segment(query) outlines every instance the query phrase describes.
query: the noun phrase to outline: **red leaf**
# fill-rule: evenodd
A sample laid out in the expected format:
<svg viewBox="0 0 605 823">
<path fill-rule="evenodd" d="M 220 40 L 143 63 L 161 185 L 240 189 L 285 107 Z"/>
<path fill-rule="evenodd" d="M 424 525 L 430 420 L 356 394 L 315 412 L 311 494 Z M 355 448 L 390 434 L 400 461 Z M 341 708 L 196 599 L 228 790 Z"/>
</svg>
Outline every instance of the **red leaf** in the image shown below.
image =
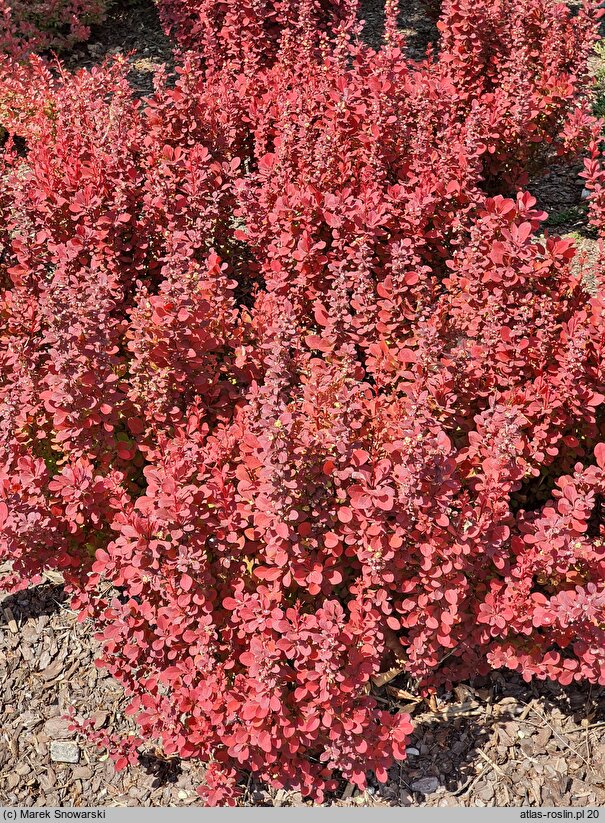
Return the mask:
<svg viewBox="0 0 605 823">
<path fill-rule="evenodd" d="M 341 507 L 338 511 L 337 515 L 339 520 L 344 524 L 348 523 L 352 520 L 353 514 L 349 507 Z"/>
<path fill-rule="evenodd" d="M 1 529 L 8 518 L 9 511 L 7 505 L 2 501 L 0 504 L 0 527 Z"/>
</svg>

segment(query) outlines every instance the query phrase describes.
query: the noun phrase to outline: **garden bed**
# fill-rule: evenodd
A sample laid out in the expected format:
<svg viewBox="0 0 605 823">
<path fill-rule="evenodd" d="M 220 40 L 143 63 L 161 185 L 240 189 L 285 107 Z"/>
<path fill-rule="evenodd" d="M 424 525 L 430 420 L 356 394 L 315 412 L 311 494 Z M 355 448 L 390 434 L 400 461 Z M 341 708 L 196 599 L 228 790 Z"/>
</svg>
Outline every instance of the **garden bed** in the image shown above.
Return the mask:
<svg viewBox="0 0 605 823">
<path fill-rule="evenodd" d="M 390 768 L 387 783 L 372 782 L 363 793 L 346 781 L 327 796 L 326 805 L 465 806 L 592 806 L 605 804 L 605 689 L 586 685 L 561 686 L 543 682 L 525 683 L 520 677 L 493 672 L 490 676 L 466 682 L 429 700 L 421 699 L 402 675 L 372 688 L 381 708 L 410 713 L 414 725 L 406 760 Z M 50 572 L 44 584 L 13 595 L 0 594 L 0 726 L 4 742 L 0 749 L 0 804 L 28 806 L 182 806 L 203 803 L 195 790 L 203 778 L 203 763 L 162 757 L 152 743 L 145 745 L 140 763 L 118 772 L 107 754 L 70 729 L 64 713 L 73 708 L 79 720 L 93 718 L 96 729 L 124 736 L 134 732 L 135 726 L 123 713 L 128 702 L 122 686 L 93 662 L 99 650 L 91 621 L 78 622 L 64 594 L 60 575 Z M 93 27 L 91 40 L 65 56 L 68 68 L 99 66 L 107 56 L 124 54 L 130 63 L 130 81 L 137 97 L 151 93 L 155 73 L 164 65 L 172 72 L 172 52 L 150 0 L 133 0 L 114 6 L 106 23 Z M 589 229 L 577 170 L 560 167 L 529 186 L 550 216 L 546 229 L 575 237 L 588 256 L 594 255 L 596 243 Z M 436 32 L 416 1 L 407 5 L 400 23 L 409 34 L 409 55 L 418 59 Z M 290 806 L 306 803 L 298 792 L 268 790 L 251 779 L 243 784 L 242 805 Z M 382 2 L 363 2 L 366 40 L 377 45 L 383 26 Z"/>
</svg>

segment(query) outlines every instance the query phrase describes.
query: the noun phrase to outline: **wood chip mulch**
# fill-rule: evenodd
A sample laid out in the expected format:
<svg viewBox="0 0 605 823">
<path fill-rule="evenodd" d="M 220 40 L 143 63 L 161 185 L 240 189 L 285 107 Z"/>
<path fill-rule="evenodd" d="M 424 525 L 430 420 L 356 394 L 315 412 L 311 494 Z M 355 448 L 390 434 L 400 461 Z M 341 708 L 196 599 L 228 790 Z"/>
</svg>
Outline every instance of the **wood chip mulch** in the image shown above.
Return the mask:
<svg viewBox="0 0 605 823">
<path fill-rule="evenodd" d="M 153 93 L 155 73 L 164 66 L 170 76 L 174 67 L 174 57 L 170 42 L 162 30 L 156 8 L 152 0 L 121 0 L 110 5 L 107 18 L 102 24 L 92 26 L 90 41 L 78 45 L 70 52 L 60 55 L 67 67 L 72 71 L 83 68 L 89 69 L 102 63 L 107 59 L 119 56 L 126 58 L 130 67 L 129 80 L 136 96 L 143 97 Z"/>
<path fill-rule="evenodd" d="M 123 712 L 126 702 L 121 686 L 94 664 L 97 648 L 92 636 L 93 628 L 89 623 L 79 624 L 75 613 L 69 609 L 61 585 L 48 583 L 13 595 L 0 594 L 0 806 L 151 806 L 186 805 L 200 801 L 194 789 L 201 781 L 201 768 L 189 763 L 167 762 L 147 752 L 140 765 L 116 773 L 111 760 L 85 740 L 76 738 L 63 716 L 73 707 L 79 719 L 94 718 L 96 728 L 105 728 L 125 736 L 134 728 Z M 77 748 L 78 763 L 52 762 L 51 743 L 71 741 L 71 749 Z"/>
</svg>

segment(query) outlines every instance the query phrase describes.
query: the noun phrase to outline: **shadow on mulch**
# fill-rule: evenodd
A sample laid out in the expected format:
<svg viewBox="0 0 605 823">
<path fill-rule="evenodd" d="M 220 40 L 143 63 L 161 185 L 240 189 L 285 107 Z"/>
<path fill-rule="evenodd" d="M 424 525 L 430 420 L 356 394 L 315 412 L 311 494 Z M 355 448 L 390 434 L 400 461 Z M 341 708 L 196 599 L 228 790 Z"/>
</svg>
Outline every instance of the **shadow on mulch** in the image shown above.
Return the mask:
<svg viewBox="0 0 605 823">
<path fill-rule="evenodd" d="M 9 621 L 7 610 L 11 615 L 19 625 L 31 619 L 36 619 L 43 615 L 50 616 L 59 612 L 68 599 L 62 584 L 43 584 L 6 596 L 0 603 L 0 626 L 6 625 Z"/>
<path fill-rule="evenodd" d="M 180 759 L 176 758 L 167 759 L 160 756 L 147 753 L 139 755 L 139 763 L 147 774 L 155 778 L 151 788 L 156 789 L 171 784 L 176 784 L 179 778 L 183 773 Z"/>
<path fill-rule="evenodd" d="M 398 20 L 400 28 L 405 32 L 407 45 L 407 53 L 414 59 L 420 59 L 425 55 L 428 45 L 437 41 L 438 33 L 434 20 L 427 12 L 426 4 L 419 0 L 404 0 L 400 4 L 400 12 Z M 361 0 L 359 13 L 359 17 L 365 21 L 362 37 L 367 44 L 375 48 L 381 44 L 383 38 L 385 21 L 384 8 L 384 0 Z"/>
<path fill-rule="evenodd" d="M 474 679 L 441 696 L 437 711 L 426 711 L 426 704 L 404 707 L 411 713 L 414 728 L 409 745 L 407 760 L 391 769 L 386 787 L 374 782 L 370 784 L 369 797 L 393 805 L 537 805 L 541 803 L 564 805 L 582 788 L 597 792 L 599 783 L 588 738 L 605 719 L 605 689 L 587 684 L 575 684 L 565 687 L 545 681 L 526 683 L 518 675 L 495 671 L 487 677 Z M 339 800 L 355 803 L 355 789 L 350 785 L 338 794 Z"/>
<path fill-rule="evenodd" d="M 171 43 L 164 33 L 153 0 L 118 0 L 110 6 L 104 22 L 91 27 L 91 35 L 87 43 L 81 44 L 63 57 L 68 68 L 73 69 L 90 68 L 103 62 L 106 58 L 118 55 L 127 55 L 130 66 L 129 78 L 136 96 L 146 96 L 153 92 L 153 78 L 160 66 L 165 65 L 169 75 L 173 75 L 174 61 Z"/>
<path fill-rule="evenodd" d="M 605 688 L 589 684 L 576 684 L 565 686 L 549 681 L 545 681 L 538 684 L 534 683 L 530 687 L 536 697 L 542 698 L 542 705 L 547 712 L 557 708 L 565 717 L 572 719 L 574 723 L 581 724 L 583 720 L 589 717 L 591 723 L 600 723 L 605 721 Z"/>
</svg>

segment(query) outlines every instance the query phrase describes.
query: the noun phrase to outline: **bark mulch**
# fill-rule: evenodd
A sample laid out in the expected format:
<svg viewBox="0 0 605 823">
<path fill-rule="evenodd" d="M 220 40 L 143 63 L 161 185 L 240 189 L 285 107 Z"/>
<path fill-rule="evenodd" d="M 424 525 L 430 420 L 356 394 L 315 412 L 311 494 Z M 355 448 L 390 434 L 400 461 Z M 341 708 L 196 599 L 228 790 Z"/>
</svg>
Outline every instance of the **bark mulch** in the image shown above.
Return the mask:
<svg viewBox="0 0 605 823">
<path fill-rule="evenodd" d="M 153 77 L 164 64 L 170 74 L 173 67 L 173 52 L 170 42 L 163 32 L 154 3 L 150 0 L 117 0 L 109 8 L 106 20 L 101 24 L 92 27 L 89 41 L 60 56 L 69 69 L 74 70 L 85 68 L 89 69 L 101 63 L 106 59 L 118 56 L 126 57 L 130 65 L 129 79 L 135 93 L 140 97 L 153 93 Z"/>
</svg>

